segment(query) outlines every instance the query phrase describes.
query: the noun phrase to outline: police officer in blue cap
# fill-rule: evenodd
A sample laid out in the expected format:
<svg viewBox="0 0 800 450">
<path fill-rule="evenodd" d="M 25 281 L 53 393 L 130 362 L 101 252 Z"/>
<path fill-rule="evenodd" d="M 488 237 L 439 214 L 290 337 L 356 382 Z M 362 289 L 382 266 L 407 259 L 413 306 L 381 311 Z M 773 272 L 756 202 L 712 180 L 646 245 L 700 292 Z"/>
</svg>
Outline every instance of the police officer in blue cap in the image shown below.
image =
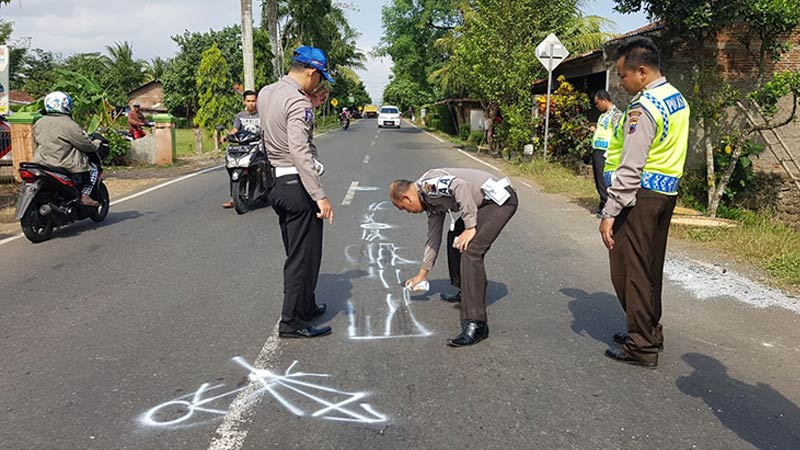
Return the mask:
<svg viewBox="0 0 800 450">
<path fill-rule="evenodd" d="M 291 68 L 288 74 L 276 82 L 261 89 L 257 107 L 261 120 L 262 131 L 269 161 L 273 168 L 274 185 L 269 194 L 269 201 L 278 216 L 286 255 L 284 267 L 284 297 L 279 332 L 280 338 L 312 338 L 330 334 L 332 328 L 311 326 L 310 321 L 325 314 L 326 304 L 316 304 L 315 291 L 321 264 L 324 219 L 333 225 L 334 215 L 332 206 L 324 190 L 321 179 L 324 169 L 313 141 L 314 107 L 323 101 L 326 94 L 319 94 L 318 88 L 323 79 L 334 82 L 328 72 L 327 57 L 321 49 L 303 45 L 294 51 Z"/>
</svg>

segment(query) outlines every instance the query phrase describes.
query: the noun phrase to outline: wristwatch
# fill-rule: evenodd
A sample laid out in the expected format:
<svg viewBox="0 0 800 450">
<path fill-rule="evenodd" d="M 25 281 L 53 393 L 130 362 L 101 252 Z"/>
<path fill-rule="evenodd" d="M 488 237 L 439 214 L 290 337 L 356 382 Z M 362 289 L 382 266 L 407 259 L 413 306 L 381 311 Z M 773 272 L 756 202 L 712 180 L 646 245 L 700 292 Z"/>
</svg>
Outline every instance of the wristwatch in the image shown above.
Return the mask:
<svg viewBox="0 0 800 450">
<path fill-rule="evenodd" d="M 612 215 L 603 211 L 600 214 L 600 218 L 603 219 L 613 219 L 616 217 Z"/>
</svg>

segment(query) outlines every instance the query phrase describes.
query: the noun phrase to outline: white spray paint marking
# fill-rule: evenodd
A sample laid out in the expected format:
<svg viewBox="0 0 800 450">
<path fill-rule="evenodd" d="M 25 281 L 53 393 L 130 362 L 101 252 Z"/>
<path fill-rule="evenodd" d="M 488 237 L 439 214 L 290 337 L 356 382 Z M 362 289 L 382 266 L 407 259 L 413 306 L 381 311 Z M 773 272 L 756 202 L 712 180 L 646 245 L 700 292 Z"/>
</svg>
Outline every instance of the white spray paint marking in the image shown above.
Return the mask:
<svg viewBox="0 0 800 450">
<path fill-rule="evenodd" d="M 247 427 L 254 417 L 254 409 L 261 397 L 253 395 L 258 388 L 254 385 L 248 385 L 238 393 L 228 409 L 228 412 L 217 429 L 215 436 L 210 443 L 209 450 L 241 450 L 248 432 Z M 258 368 L 265 369 L 272 365 L 278 353 L 278 328 L 279 322 L 276 322 L 271 334 L 266 341 L 256 358 L 253 365 Z"/>
<path fill-rule="evenodd" d="M 250 383 L 243 387 L 223 392 L 224 385 L 202 384 L 197 391 L 159 405 L 145 412 L 140 418 L 140 424 L 147 427 L 170 428 L 191 426 L 196 415 L 229 416 L 232 412 L 214 405 L 219 405 L 223 400 L 233 396 L 247 398 L 247 404 L 253 406 L 255 400 L 268 394 L 295 416 L 316 418 L 333 421 L 369 424 L 384 422 L 388 420 L 386 416 L 378 412 L 370 405 L 362 401 L 369 395 L 364 392 L 348 392 L 308 381 L 309 378 L 328 378 L 327 374 L 292 372 L 298 362 L 296 360 L 282 375 L 267 369 L 257 368 L 240 356 L 232 359 L 249 372 L 247 378 Z M 243 441 L 225 441 L 214 439 L 210 448 L 228 449 L 240 448 Z M 354 408 L 356 402 L 360 408 Z"/>
<path fill-rule="evenodd" d="M 348 330 L 349 338 L 357 340 L 381 339 L 431 336 L 432 332 L 419 322 L 413 314 L 409 293 L 402 286 L 400 267 L 404 265 L 414 265 L 419 263 L 405 258 L 398 253 L 403 249 L 388 241 L 383 232 L 394 228 L 392 225 L 380 222 L 375 217 L 379 212 L 388 209 L 388 202 L 376 202 L 370 204 L 359 227 L 362 231 L 360 245 L 348 245 L 345 249 L 345 256 L 349 264 L 365 269 L 368 275 L 366 279 L 378 279 L 385 293 L 385 309 L 375 311 L 376 302 L 363 302 L 357 309 L 352 300 L 348 300 L 348 312 L 350 319 Z M 382 334 L 373 334 L 372 323 L 373 317 L 383 321 Z M 391 286 L 386 271 L 394 271 L 397 284 Z M 402 302 L 398 301 L 398 290 L 402 291 Z M 355 255 L 355 248 L 359 248 L 359 254 Z"/>
<path fill-rule="evenodd" d="M 370 159 L 370 155 L 367 155 L 364 157 L 363 164 L 368 164 Z"/>
<path fill-rule="evenodd" d="M 664 271 L 668 279 L 676 283 L 689 291 L 701 300 L 729 297 L 758 308 L 779 307 L 800 314 L 800 298 L 789 296 L 782 292 L 762 285 L 738 274 L 728 271 L 723 273 L 721 269 L 711 264 L 680 257 L 669 257 L 665 262 Z"/>
</svg>

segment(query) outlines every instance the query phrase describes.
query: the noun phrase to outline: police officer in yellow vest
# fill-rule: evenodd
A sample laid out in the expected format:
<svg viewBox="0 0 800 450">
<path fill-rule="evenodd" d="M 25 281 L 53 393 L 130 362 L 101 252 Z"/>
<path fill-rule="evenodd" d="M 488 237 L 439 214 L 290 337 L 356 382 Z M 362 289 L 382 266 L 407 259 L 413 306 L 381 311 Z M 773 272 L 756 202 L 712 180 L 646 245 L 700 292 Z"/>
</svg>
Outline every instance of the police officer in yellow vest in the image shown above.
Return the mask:
<svg viewBox="0 0 800 450">
<path fill-rule="evenodd" d="M 620 350 L 606 350 L 605 355 L 618 362 L 653 368 L 658 365 L 658 352 L 663 349 L 663 336 L 660 321 L 663 268 L 670 222 L 675 205 L 679 181 L 683 174 L 688 145 L 690 110 L 684 96 L 661 75 L 659 50 L 649 38 L 637 37 L 625 42 L 617 52 L 617 69 L 622 85 L 627 92 L 635 96 L 625 111 L 624 142 L 608 193 L 609 198 L 601 215 L 600 234 L 609 252 L 612 283 L 626 315 L 627 332 L 614 334 L 614 340 L 623 346 Z M 616 163 L 616 155 L 609 156 L 612 168 Z"/>
<path fill-rule="evenodd" d="M 609 92 L 602 88 L 594 94 L 593 99 L 596 107 L 601 113 L 594 130 L 594 134 L 592 140 L 592 164 L 595 183 L 600 199 L 600 203 L 597 210 L 598 216 L 604 207 L 607 200 L 607 186 L 604 176 L 604 168 L 606 156 L 611 142 L 614 131 L 621 119 L 622 113 L 613 102 Z"/>
</svg>

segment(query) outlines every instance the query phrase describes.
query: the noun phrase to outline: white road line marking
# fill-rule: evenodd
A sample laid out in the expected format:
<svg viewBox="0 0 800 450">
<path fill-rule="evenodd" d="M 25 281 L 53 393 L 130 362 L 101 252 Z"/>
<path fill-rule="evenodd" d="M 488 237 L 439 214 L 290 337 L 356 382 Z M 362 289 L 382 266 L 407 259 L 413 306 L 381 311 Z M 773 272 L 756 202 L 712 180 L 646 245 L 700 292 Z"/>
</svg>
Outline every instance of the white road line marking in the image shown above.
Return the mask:
<svg viewBox="0 0 800 450">
<path fill-rule="evenodd" d="M 262 396 L 253 396 L 253 393 L 261 388 L 260 383 L 251 383 L 235 397 L 225 418 L 216 431 L 216 435 L 210 443 L 209 450 L 240 450 L 248 433 L 247 427 L 253 419 L 255 406 L 260 402 Z M 276 323 L 270 335 L 252 364 L 254 368 L 262 370 L 274 369 L 273 364 L 278 354 L 279 340 L 278 335 L 278 323 Z"/>
<path fill-rule="evenodd" d="M 135 194 L 128 196 L 122 198 L 111 202 L 109 206 L 113 206 L 138 197 L 173 184 L 223 167 L 225 165 L 219 165 L 186 175 L 160 184 L 144 190 Z"/>
<path fill-rule="evenodd" d="M 356 192 L 356 188 L 358 187 L 359 183 L 358 181 L 353 181 L 351 184 L 341 205 L 346 206 L 351 204 Z"/>
<path fill-rule="evenodd" d="M 363 164 L 367 164 L 369 163 L 370 155 L 367 155 L 364 157 Z"/>
<path fill-rule="evenodd" d="M 484 161 L 460 149 L 456 149 L 460 152 L 470 158 L 501 173 L 503 173 L 503 171 L 495 166 Z"/>
<path fill-rule="evenodd" d="M 409 121 L 405 120 L 409 125 L 421 131 L 431 137 L 435 139 L 440 143 L 446 142 L 437 136 L 422 129 L 418 127 L 414 124 Z"/>
<path fill-rule="evenodd" d="M 374 147 L 375 146 L 375 142 L 374 140 L 371 144 L 371 147 Z"/>
<path fill-rule="evenodd" d="M 225 165 L 219 165 L 188 174 L 180 177 L 157 185 L 144 190 L 135 194 L 130 195 L 114 201 L 110 202 L 109 206 L 113 206 L 133 199 L 160 189 L 170 185 L 223 167 Z M 19 233 L 19 234 L 0 240 L 0 245 L 3 245 L 24 237 L 24 233 Z"/>
<path fill-rule="evenodd" d="M 524 181 L 520 181 L 520 183 L 529 188 L 533 189 L 533 186 Z"/>
</svg>

